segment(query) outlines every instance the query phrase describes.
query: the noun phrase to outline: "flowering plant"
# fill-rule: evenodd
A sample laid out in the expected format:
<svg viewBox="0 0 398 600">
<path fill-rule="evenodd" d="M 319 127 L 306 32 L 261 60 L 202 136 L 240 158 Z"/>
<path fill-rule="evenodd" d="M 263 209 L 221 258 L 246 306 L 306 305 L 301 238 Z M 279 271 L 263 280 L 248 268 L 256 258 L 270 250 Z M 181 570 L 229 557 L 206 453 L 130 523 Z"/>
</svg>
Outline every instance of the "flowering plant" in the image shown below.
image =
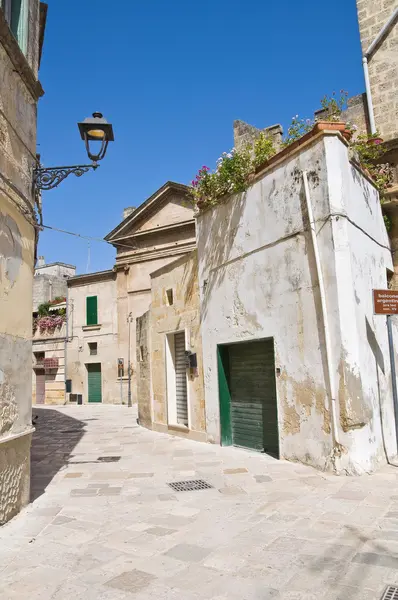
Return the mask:
<svg viewBox="0 0 398 600">
<path fill-rule="evenodd" d="M 336 122 L 340 120 L 342 111 L 347 108 L 348 92 L 341 88 L 340 93 L 340 97 L 337 97 L 334 91 L 331 96 L 325 95 L 321 100 L 321 105 L 324 111 L 328 112 L 327 118 L 325 120 L 335 121 Z"/>
<path fill-rule="evenodd" d="M 378 163 L 385 151 L 380 141 L 380 136 L 377 132 L 371 135 L 365 134 L 360 134 L 351 146 L 357 155 L 359 162 L 364 169 L 368 171 L 381 195 L 383 195 L 385 189 L 392 186 L 393 180 L 393 167 L 388 163 Z M 369 140 L 373 140 L 376 142 L 369 145 Z"/>
<path fill-rule="evenodd" d="M 54 316 L 45 316 L 39 317 L 34 320 L 34 330 L 39 329 L 41 332 L 46 331 L 53 332 L 57 328 L 61 327 L 65 321 L 65 315 L 56 315 Z"/>
<path fill-rule="evenodd" d="M 313 129 L 315 122 L 313 119 L 308 119 L 300 118 L 298 114 L 291 118 L 293 119 L 288 129 L 288 134 L 283 143 L 284 148 L 285 147 L 293 143 L 300 138 Z"/>
<path fill-rule="evenodd" d="M 190 192 L 198 206 L 209 205 L 215 204 L 223 195 L 243 192 L 249 187 L 250 175 L 254 174 L 256 167 L 263 163 L 273 155 L 275 151 L 272 140 L 262 131 L 254 143 L 253 147 L 249 144 L 238 150 L 234 148 L 228 153 L 224 152 L 217 161 L 216 168 L 213 172 L 205 165 L 201 168 L 195 178 L 191 183 Z"/>
<path fill-rule="evenodd" d="M 341 119 L 341 114 L 347 107 L 348 92 L 342 89 L 340 92 L 340 97 L 337 97 L 334 91 L 331 96 L 326 95 L 320 100 L 323 111 L 328 113 L 325 115 L 321 115 L 318 120 L 323 119 L 328 121 L 337 122 Z M 300 118 L 299 115 L 294 115 L 292 119 L 291 123 L 288 129 L 288 134 L 283 143 L 284 147 L 288 146 L 312 130 L 316 123 L 316 119 L 305 118 Z M 346 123 L 347 129 L 354 132 L 358 127 L 350 123 Z"/>
</svg>

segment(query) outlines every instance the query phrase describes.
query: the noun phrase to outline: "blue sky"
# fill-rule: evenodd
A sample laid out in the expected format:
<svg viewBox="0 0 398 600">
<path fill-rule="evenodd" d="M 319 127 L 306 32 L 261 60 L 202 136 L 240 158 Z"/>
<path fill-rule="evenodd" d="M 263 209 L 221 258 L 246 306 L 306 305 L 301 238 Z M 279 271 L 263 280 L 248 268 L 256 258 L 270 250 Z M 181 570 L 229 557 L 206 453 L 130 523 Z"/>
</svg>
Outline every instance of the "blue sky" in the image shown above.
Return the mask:
<svg viewBox="0 0 398 600">
<path fill-rule="evenodd" d="M 259 127 L 280 123 L 286 128 L 293 115 L 311 116 L 323 94 L 344 88 L 353 96 L 364 89 L 355 0 L 335 0 L 333 4 L 310 0 L 298 3 L 292 0 L 154 0 L 123 0 L 113 3 L 108 0 L 48 0 L 49 10 L 40 77 L 45 93 L 39 104 L 38 150 L 46 166 L 87 163 L 84 146 L 79 137 L 76 123 L 98 109 L 114 125 L 115 139 L 99 169 L 80 178 L 70 177 L 57 189 L 43 193 L 44 224 L 89 236 L 102 238 L 120 222 L 123 208 L 140 204 L 168 179 L 188 184 L 202 164 L 213 166 L 220 153 L 232 147 L 232 124 L 234 119 L 241 119 Z M 75 264 L 79 273 L 87 272 L 88 242 L 54 231 L 45 231 L 40 235 L 39 250 L 48 262 L 59 261 Z M 112 268 L 116 251 L 104 243 L 91 242 L 89 270 L 93 271 Z"/>
</svg>

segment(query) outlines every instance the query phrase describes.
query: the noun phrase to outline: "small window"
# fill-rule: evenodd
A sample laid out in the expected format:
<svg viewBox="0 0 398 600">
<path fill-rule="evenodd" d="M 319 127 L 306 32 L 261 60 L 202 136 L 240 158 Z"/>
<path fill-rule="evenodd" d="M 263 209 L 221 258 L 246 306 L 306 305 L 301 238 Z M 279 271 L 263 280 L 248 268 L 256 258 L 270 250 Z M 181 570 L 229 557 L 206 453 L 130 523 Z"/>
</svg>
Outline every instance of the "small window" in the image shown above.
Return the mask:
<svg viewBox="0 0 398 600">
<path fill-rule="evenodd" d="M 145 346 L 141 345 L 139 347 L 139 362 L 143 362 L 144 360 L 144 347 Z"/>
<path fill-rule="evenodd" d="M 4 13 L 7 22 L 22 51 L 26 54 L 27 50 L 27 29 L 28 25 L 27 12 L 27 0 L 0 0 L 0 5 Z"/>
<path fill-rule="evenodd" d="M 97 296 L 86 297 L 86 322 L 87 326 L 94 325 L 98 325 L 98 315 Z"/>
<path fill-rule="evenodd" d="M 172 304 L 173 306 L 173 289 L 167 289 L 166 292 L 167 304 L 171 306 Z"/>
<path fill-rule="evenodd" d="M 90 354 L 91 355 L 97 355 L 98 353 L 98 351 L 97 342 L 90 342 L 88 343 Z"/>
</svg>

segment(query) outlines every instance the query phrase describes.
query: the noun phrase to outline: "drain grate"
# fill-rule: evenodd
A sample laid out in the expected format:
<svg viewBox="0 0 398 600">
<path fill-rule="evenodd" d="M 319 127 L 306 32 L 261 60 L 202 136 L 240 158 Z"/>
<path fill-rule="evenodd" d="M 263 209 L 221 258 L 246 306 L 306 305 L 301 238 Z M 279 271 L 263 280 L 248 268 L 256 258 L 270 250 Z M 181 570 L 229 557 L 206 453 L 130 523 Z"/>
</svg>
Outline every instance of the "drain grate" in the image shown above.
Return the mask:
<svg viewBox="0 0 398 600">
<path fill-rule="evenodd" d="M 104 457 L 99 457 L 97 460 L 100 462 L 118 462 L 121 458 L 121 456 L 102 456 Z"/>
<path fill-rule="evenodd" d="M 208 489 L 212 489 L 214 487 L 203 480 L 189 480 L 185 481 L 167 483 L 173 490 L 177 492 L 188 491 L 192 491 Z"/>
<path fill-rule="evenodd" d="M 385 590 L 381 599 L 382 600 L 398 600 L 398 586 L 388 585 Z"/>
</svg>

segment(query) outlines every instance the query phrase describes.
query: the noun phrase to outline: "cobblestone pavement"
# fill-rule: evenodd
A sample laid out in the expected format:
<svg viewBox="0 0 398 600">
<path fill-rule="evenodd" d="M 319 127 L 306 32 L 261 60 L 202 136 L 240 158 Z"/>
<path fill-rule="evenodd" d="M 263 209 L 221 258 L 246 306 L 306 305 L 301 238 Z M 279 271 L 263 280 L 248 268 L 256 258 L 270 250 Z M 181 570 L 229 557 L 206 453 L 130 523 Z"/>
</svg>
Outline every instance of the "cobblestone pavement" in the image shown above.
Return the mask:
<svg viewBox="0 0 398 600">
<path fill-rule="evenodd" d="M 332 477 L 303 466 L 274 460 L 266 456 L 237 449 L 206 445 L 148 431 L 136 425 L 135 410 L 117 406 L 78 406 L 33 410 L 39 415 L 33 449 L 32 472 L 32 504 L 0 531 L 0 599 L 76 600 L 163 599 L 264 600 L 279 598 L 285 600 L 378 600 L 387 584 L 398 584 L 398 470 L 388 466 L 376 475 L 357 478 Z M 166 483 L 199 478 L 208 481 L 214 488 L 200 491 L 174 492 Z"/>
</svg>

